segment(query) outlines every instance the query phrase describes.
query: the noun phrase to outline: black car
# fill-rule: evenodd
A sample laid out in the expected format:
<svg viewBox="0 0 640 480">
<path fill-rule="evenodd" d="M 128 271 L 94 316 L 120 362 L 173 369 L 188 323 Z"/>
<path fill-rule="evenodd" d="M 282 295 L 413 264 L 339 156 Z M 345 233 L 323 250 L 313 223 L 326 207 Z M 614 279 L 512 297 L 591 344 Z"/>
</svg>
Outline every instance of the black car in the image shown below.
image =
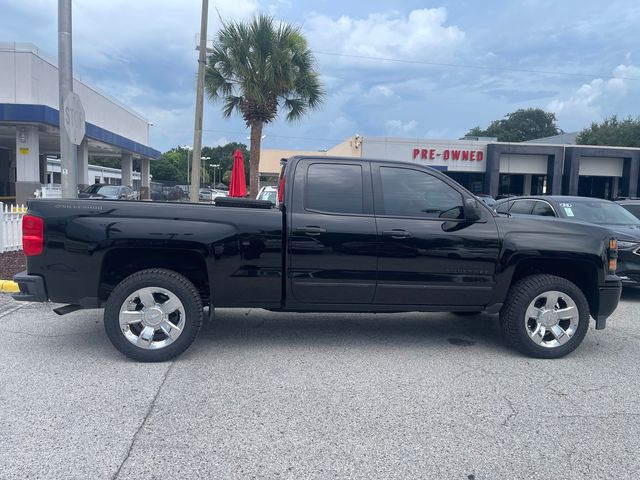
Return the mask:
<svg viewBox="0 0 640 480">
<path fill-rule="evenodd" d="M 112 199 L 133 200 L 137 199 L 137 195 L 135 191 L 127 186 L 100 184 L 93 184 L 86 188 L 86 189 L 79 193 L 78 198 L 83 199 Z"/>
<path fill-rule="evenodd" d="M 617 272 L 626 285 L 640 285 L 640 219 L 615 202 L 596 198 L 568 196 L 528 196 L 507 199 L 496 202 L 494 209 L 499 213 L 507 213 L 513 215 L 531 215 L 555 217 L 570 220 L 591 223 L 609 228 L 615 235 L 618 241 L 619 255 Z M 636 201 L 638 208 L 640 208 L 640 201 Z"/>
<path fill-rule="evenodd" d="M 640 219 L 640 198 L 632 198 L 630 199 L 624 199 L 616 200 L 616 204 L 617 203 L 630 212 L 635 216 Z"/>
</svg>

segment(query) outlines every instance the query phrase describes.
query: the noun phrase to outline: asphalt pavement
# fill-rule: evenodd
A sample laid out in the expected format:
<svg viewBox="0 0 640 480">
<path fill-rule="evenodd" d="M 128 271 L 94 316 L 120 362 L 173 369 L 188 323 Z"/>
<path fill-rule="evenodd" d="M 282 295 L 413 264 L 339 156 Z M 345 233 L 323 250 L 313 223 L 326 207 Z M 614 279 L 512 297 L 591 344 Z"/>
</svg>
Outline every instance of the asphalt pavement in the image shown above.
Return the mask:
<svg viewBox="0 0 640 480">
<path fill-rule="evenodd" d="M 254 310 L 218 310 L 215 322 L 207 325 L 192 347 L 177 360 L 160 364 L 141 364 L 127 360 L 110 345 L 103 328 L 101 310 L 81 311 L 60 318 L 42 304 L 18 304 L 0 295 L 0 478 L 103 479 L 336 479 L 614 479 L 637 478 L 640 464 L 640 290 L 627 291 L 605 331 L 590 330 L 581 348 L 561 360 L 534 360 L 514 352 L 502 341 L 495 316 L 458 317 L 447 314 L 285 314 Z"/>
</svg>

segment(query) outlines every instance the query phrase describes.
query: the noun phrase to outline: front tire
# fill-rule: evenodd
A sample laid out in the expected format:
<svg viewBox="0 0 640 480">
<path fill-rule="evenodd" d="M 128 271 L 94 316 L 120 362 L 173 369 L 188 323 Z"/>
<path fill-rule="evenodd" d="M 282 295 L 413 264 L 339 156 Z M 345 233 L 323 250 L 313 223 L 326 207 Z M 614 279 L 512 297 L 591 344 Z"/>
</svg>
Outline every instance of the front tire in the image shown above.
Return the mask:
<svg viewBox="0 0 640 480">
<path fill-rule="evenodd" d="M 122 353 L 132 359 L 143 362 L 161 362 L 174 358 L 186 350 L 195 339 L 202 325 L 203 319 L 203 307 L 198 290 L 187 278 L 171 270 L 157 269 L 148 269 L 136 273 L 126 278 L 116 286 L 109 297 L 105 308 L 104 319 L 105 330 L 112 344 Z"/>
<path fill-rule="evenodd" d="M 573 283 L 564 278 L 545 274 L 536 274 L 521 279 L 512 286 L 500 313 L 500 320 L 505 337 L 517 349 L 528 356 L 547 359 L 563 357 L 577 348 L 585 337 L 589 323 L 589 308 L 587 300 L 581 290 Z"/>
</svg>

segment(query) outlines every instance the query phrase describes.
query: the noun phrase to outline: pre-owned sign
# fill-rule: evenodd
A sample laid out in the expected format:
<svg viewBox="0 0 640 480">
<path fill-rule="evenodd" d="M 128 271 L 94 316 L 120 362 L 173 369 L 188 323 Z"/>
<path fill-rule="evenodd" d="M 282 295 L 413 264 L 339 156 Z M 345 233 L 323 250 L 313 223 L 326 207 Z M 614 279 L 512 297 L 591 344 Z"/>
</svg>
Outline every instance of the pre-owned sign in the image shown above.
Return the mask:
<svg viewBox="0 0 640 480">
<path fill-rule="evenodd" d="M 456 162 L 461 161 L 475 161 L 480 162 L 484 160 L 484 153 L 482 150 L 464 149 L 452 149 L 446 148 L 442 149 L 430 148 L 414 148 L 412 152 L 413 156 L 413 160 L 437 160 L 452 161 Z"/>
</svg>

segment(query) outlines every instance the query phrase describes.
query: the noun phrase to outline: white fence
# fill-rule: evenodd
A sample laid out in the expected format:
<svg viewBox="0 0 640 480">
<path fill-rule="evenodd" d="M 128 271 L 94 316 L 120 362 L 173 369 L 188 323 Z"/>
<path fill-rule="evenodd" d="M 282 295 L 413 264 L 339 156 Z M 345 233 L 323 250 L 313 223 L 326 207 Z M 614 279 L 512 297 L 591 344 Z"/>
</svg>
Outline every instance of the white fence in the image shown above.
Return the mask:
<svg viewBox="0 0 640 480">
<path fill-rule="evenodd" d="M 13 206 L 5 205 L 0 202 L 0 253 L 10 251 L 22 250 L 22 219 L 27 210 L 25 206 Z"/>
</svg>

